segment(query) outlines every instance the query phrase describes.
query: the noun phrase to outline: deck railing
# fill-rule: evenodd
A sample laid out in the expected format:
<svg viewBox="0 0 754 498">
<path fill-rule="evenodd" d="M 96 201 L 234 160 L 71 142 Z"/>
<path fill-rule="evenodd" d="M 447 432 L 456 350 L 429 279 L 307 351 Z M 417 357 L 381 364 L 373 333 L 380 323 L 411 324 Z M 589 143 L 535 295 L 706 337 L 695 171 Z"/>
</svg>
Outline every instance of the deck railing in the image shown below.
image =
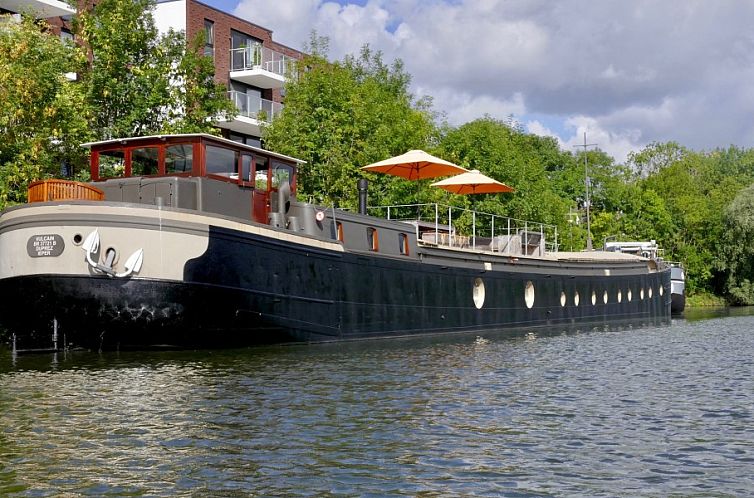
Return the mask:
<svg viewBox="0 0 754 498">
<path fill-rule="evenodd" d="M 104 192 L 97 188 L 87 184 L 73 181 L 53 179 L 35 181 L 28 186 L 27 195 L 28 203 L 61 200 L 95 200 L 100 201 L 104 199 Z"/>
<path fill-rule="evenodd" d="M 513 218 L 435 203 L 427 204 L 411 204 L 369 207 L 370 214 L 415 225 L 417 239 L 426 244 L 483 251 L 492 251 L 510 254 L 540 255 L 545 252 L 558 252 L 558 235 L 556 226 Z"/>
</svg>

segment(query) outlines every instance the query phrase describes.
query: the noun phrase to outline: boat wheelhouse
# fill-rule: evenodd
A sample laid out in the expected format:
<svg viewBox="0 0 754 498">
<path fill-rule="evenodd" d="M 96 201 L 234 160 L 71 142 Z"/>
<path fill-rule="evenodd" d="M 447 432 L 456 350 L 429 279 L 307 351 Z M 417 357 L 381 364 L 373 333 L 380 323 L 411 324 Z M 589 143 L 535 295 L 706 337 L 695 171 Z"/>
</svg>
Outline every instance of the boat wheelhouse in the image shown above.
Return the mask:
<svg viewBox="0 0 754 498">
<path fill-rule="evenodd" d="M 670 316 L 670 270 L 660 259 L 605 251 L 559 252 L 555 227 L 432 204 L 374 207 L 367 213 L 365 196 L 359 213 L 315 205 L 296 199 L 296 175 L 303 161 L 209 135 L 193 134 L 122 139 L 86 144 L 91 150 L 92 183 L 82 184 L 52 179 L 30 186 L 30 204 L 7 209 L 0 216 L 0 324 L 12 331 L 20 349 L 50 345 L 52 333 L 57 343 L 94 348 L 150 347 L 164 345 L 183 347 L 224 347 L 260 343 L 325 341 L 539 327 L 589 327 L 621 322 L 664 323 Z"/>
</svg>

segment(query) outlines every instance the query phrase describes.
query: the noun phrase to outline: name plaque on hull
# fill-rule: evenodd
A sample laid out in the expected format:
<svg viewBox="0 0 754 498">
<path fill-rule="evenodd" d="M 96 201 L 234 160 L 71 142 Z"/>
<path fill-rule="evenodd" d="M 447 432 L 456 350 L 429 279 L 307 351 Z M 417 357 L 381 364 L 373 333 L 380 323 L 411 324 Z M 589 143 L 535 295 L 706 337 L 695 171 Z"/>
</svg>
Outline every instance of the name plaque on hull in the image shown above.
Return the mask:
<svg viewBox="0 0 754 498">
<path fill-rule="evenodd" d="M 27 242 L 27 252 L 29 256 L 34 258 L 43 257 L 56 257 L 61 255 L 65 246 L 63 238 L 59 235 L 55 234 L 43 234 L 31 236 Z"/>
</svg>

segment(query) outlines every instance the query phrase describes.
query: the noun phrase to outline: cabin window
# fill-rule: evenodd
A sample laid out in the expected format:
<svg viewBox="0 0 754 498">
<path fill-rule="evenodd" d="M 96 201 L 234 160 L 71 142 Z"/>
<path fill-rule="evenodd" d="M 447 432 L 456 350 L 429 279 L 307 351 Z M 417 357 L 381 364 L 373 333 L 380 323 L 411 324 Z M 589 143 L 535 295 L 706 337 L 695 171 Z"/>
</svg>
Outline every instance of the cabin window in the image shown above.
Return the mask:
<svg viewBox="0 0 754 498">
<path fill-rule="evenodd" d="M 165 167 L 166 173 L 189 173 L 192 171 L 193 163 L 193 144 L 178 144 L 176 145 L 170 145 L 165 148 Z"/>
<path fill-rule="evenodd" d="M 291 186 L 291 189 L 293 189 L 292 181 L 292 177 L 293 169 L 290 165 L 282 163 L 277 161 L 273 161 L 272 182 L 272 189 L 278 189 L 282 184 L 287 183 Z"/>
<path fill-rule="evenodd" d="M 262 157 L 256 156 L 255 166 L 256 166 L 254 178 L 255 186 L 256 189 L 262 191 L 268 191 L 268 160 L 266 157 Z"/>
<path fill-rule="evenodd" d="M 121 177 L 125 175 L 125 151 L 120 149 L 116 150 L 104 151 L 99 153 L 99 178 L 106 178 Z"/>
<path fill-rule="evenodd" d="M 238 175 L 237 171 L 238 157 L 238 152 L 230 149 L 215 146 L 207 145 L 205 162 L 206 174 L 221 176 L 223 177 L 237 179 Z"/>
<path fill-rule="evenodd" d="M 331 238 L 340 242 L 344 242 L 343 226 L 341 222 L 334 222 L 331 226 Z"/>
<path fill-rule="evenodd" d="M 400 254 L 404 255 L 408 255 L 409 253 L 409 249 L 408 238 L 407 234 L 403 233 L 399 233 L 399 248 Z"/>
<path fill-rule="evenodd" d="M 146 147 L 142 148 L 136 148 L 131 150 L 131 176 L 144 176 L 155 175 L 159 173 L 159 149 L 156 147 Z"/>
<path fill-rule="evenodd" d="M 252 156 L 246 154 L 242 154 L 241 159 L 241 167 L 240 178 L 241 182 L 248 183 L 252 182 L 252 167 L 253 165 Z"/>
<path fill-rule="evenodd" d="M 377 230 L 373 228 L 369 227 L 367 230 L 367 244 L 368 248 L 372 251 L 379 251 L 379 244 Z"/>
<path fill-rule="evenodd" d="M 567 302 L 567 297 L 565 292 L 563 291 L 561 291 L 560 300 L 561 307 L 565 307 Z"/>
<path fill-rule="evenodd" d="M 531 309 L 533 307 L 535 299 L 535 289 L 532 281 L 527 281 L 525 287 L 525 303 L 527 308 Z"/>
<path fill-rule="evenodd" d="M 579 306 L 580 300 L 580 296 L 578 291 L 577 290 L 574 294 L 574 306 Z"/>
<path fill-rule="evenodd" d="M 474 282 L 472 293 L 472 298 L 477 309 L 481 309 L 483 306 L 485 298 L 485 287 L 484 283 L 482 279 L 477 277 Z"/>
</svg>

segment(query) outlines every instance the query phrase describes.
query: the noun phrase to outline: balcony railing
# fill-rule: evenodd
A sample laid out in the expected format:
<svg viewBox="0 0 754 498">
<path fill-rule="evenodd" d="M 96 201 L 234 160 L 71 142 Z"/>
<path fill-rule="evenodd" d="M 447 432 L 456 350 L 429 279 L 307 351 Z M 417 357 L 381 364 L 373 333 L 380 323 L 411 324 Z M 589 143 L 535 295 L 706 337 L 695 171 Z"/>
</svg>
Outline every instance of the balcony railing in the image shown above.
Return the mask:
<svg viewBox="0 0 754 498">
<path fill-rule="evenodd" d="M 244 47 L 231 49 L 231 71 L 245 71 L 255 69 L 261 69 L 285 77 L 292 77 L 295 66 L 296 59 L 270 49 L 259 44 L 255 44 L 248 47 Z"/>
<path fill-rule="evenodd" d="M 275 102 L 252 95 L 237 91 L 229 91 L 229 97 L 237 107 L 239 115 L 267 122 L 270 122 L 282 112 L 284 106 L 281 103 Z"/>
</svg>

